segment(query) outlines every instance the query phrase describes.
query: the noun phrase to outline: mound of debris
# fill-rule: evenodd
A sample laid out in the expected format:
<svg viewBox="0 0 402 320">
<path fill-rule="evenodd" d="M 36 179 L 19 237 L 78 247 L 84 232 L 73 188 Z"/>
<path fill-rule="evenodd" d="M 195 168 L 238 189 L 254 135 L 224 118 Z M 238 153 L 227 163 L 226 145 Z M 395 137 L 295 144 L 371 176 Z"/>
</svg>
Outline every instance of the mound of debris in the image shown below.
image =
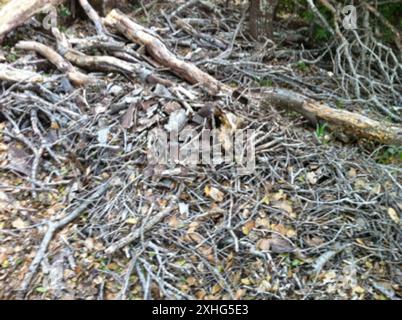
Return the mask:
<svg viewBox="0 0 402 320">
<path fill-rule="evenodd" d="M 10 65 L 2 65 L 0 162 L 2 166 L 0 173 L 0 296 L 9 298 L 154 299 L 242 299 L 397 298 L 402 292 L 400 211 L 402 207 L 401 167 L 376 163 L 360 148 L 328 139 L 306 128 L 304 120 L 277 111 L 274 107 L 286 106 L 301 113 L 315 123 L 325 120 L 332 129 L 382 142 L 401 143 L 400 129 L 348 111 L 334 109 L 291 91 L 275 89 L 258 90 L 245 86 L 230 73 L 237 69 L 230 59 L 239 27 L 225 38 L 213 37 L 196 31 L 188 21 L 169 16 L 169 28 L 180 26 L 180 31 L 144 28 L 132 17 L 114 9 L 102 20 L 86 1 L 81 1 L 98 34 L 91 37 L 91 28 L 81 26 L 63 33 L 53 26 L 50 34 L 39 34 L 34 41 L 19 41 L 15 47 L 28 53 Z M 185 153 L 192 142 L 200 140 L 205 132 L 213 132 L 211 148 L 236 155 L 230 160 L 188 162 Z M 196 66 L 209 59 L 209 67 L 219 60 L 225 67 L 218 71 Z M 165 145 L 151 143 L 155 130 L 168 138 Z M 173 149 L 184 156 L 173 156 L 162 162 L 154 152 L 171 153 Z M 244 133 L 243 148 L 238 148 L 232 137 Z M 203 46 L 209 49 L 219 50 L 219 57 L 207 57 Z M 174 46 L 189 45 L 189 50 L 182 52 Z M 196 38 L 201 47 L 194 49 L 191 38 Z M 245 172 L 244 159 L 252 162 Z M 234 78 L 240 85 L 230 86 Z"/>
</svg>

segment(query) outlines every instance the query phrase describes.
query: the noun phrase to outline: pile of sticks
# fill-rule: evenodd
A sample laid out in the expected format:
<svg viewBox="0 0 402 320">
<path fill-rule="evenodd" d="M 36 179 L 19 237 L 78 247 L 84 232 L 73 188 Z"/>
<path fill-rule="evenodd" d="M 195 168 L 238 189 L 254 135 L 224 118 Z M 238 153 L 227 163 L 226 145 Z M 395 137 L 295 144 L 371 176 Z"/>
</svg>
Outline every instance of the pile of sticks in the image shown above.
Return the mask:
<svg viewBox="0 0 402 320">
<path fill-rule="evenodd" d="M 162 79 L 152 69 L 137 62 L 130 54 L 130 50 L 125 44 L 115 40 L 109 34 L 108 28 L 117 31 L 131 41 L 145 47 L 147 52 L 156 62 L 187 82 L 200 86 L 210 95 L 233 95 L 233 90 L 196 66 L 173 54 L 157 35 L 118 10 L 112 10 L 103 20 L 86 0 L 80 0 L 81 5 L 95 25 L 99 37 L 98 46 L 114 47 L 114 56 L 92 56 L 86 55 L 72 48 L 68 40 L 57 28 L 53 28 L 52 32 L 57 41 L 57 51 L 40 43 L 32 41 L 24 41 L 17 44 L 17 48 L 24 50 L 32 50 L 45 57 L 67 76 L 74 85 L 81 86 L 96 80 L 82 72 L 77 67 L 93 71 L 108 71 L 121 72 L 146 81 L 170 84 L 168 80 Z M 385 144 L 402 145 L 402 129 L 398 126 L 373 120 L 365 116 L 343 110 L 338 110 L 330 107 L 323 102 L 311 100 L 295 92 L 279 89 L 265 91 L 261 97 L 251 96 L 247 97 L 253 105 L 259 104 L 263 100 L 276 107 L 281 108 L 285 107 L 304 115 L 313 123 L 326 122 L 332 130 L 339 130 L 354 137 L 363 138 Z M 59 0 L 18 0 L 9 2 L 0 10 L 0 39 L 47 6 L 53 6 L 63 2 Z M 10 81 L 42 81 L 42 76 L 23 71 L 19 72 L 3 65 L 0 70 L 0 79 Z M 85 47 L 93 44 L 82 41 L 81 45 Z"/>
</svg>

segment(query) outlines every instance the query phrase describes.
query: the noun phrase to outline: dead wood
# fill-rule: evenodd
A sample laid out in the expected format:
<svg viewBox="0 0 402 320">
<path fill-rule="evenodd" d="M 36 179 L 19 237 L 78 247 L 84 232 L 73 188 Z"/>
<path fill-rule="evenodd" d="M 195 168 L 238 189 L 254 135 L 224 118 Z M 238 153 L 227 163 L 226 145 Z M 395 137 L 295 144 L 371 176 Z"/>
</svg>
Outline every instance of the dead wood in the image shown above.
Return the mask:
<svg viewBox="0 0 402 320">
<path fill-rule="evenodd" d="M 153 71 L 146 68 L 136 63 L 131 63 L 115 57 L 109 56 L 90 56 L 76 50 L 72 49 L 66 38 L 56 27 L 52 31 L 57 40 L 58 50 L 61 55 L 71 63 L 81 68 L 92 71 L 117 72 L 123 73 L 131 77 L 138 77 L 142 82 L 159 83 L 168 86 L 173 84 L 169 81 L 161 78 L 153 74 Z"/>
<path fill-rule="evenodd" d="M 79 0 L 81 6 L 84 10 L 90 19 L 94 24 L 98 35 L 100 35 L 104 36 L 106 33 L 100 17 L 96 10 L 92 7 L 88 1 L 89 0 Z"/>
<path fill-rule="evenodd" d="M 83 202 L 73 211 L 69 214 L 63 217 L 56 218 L 47 222 L 47 230 L 45 234 L 33 260 L 30 265 L 28 270 L 23 279 L 19 293 L 22 299 L 28 289 L 30 283 L 35 275 L 38 268 L 46 253 L 48 247 L 56 232 L 62 228 L 70 223 L 81 215 L 87 208 L 89 206 L 100 197 L 108 190 L 109 185 L 108 181 L 102 185 L 88 198 Z"/>
<path fill-rule="evenodd" d="M 192 84 L 198 84 L 206 89 L 210 95 L 215 95 L 219 92 L 220 84 L 218 80 L 217 80 L 194 65 L 179 58 L 169 50 L 161 40 L 153 33 L 135 22 L 127 16 L 117 10 L 112 10 L 104 20 L 107 26 L 115 28 L 133 42 L 143 45 L 151 56 L 159 63 L 165 67 L 169 68 L 173 73 Z"/>
<path fill-rule="evenodd" d="M 394 126 L 388 123 L 376 121 L 357 113 L 333 108 L 322 102 L 315 101 L 295 92 L 283 89 L 271 89 L 273 90 L 264 91 L 263 96 L 264 101 L 276 107 L 286 108 L 299 113 L 303 115 L 313 123 L 324 122 L 328 124 L 332 130 L 340 131 L 354 137 L 363 138 L 385 144 L 389 144 L 402 145 L 402 128 L 398 126 Z"/>
<path fill-rule="evenodd" d="M 26 21 L 37 13 L 51 6 L 55 6 L 65 1 L 63 0 L 14 0 L 10 1 L 0 9 L 0 43 L 6 35 L 17 27 L 25 23 Z"/>
<path fill-rule="evenodd" d="M 294 92 L 281 89 L 265 91 L 262 99 L 276 107 L 282 108 L 286 107 L 303 115 L 314 123 L 321 121 L 325 122 L 334 130 L 339 130 L 351 136 L 368 139 L 374 141 L 385 144 L 391 144 L 402 145 L 402 128 L 379 122 L 362 115 L 344 110 L 335 109 Z M 164 44 L 158 37 L 117 10 L 112 10 L 105 19 L 106 24 L 117 29 L 128 38 L 134 42 L 144 45 L 153 58 L 180 77 L 192 83 L 197 83 L 202 85 L 207 88 L 210 93 L 215 94 L 220 93 L 233 94 L 233 90 L 222 84 L 216 79 L 202 71 L 191 63 L 181 60 L 171 52 L 167 48 Z M 254 99 L 250 97 L 254 104 L 261 99 Z"/>
<path fill-rule="evenodd" d="M 16 46 L 16 48 L 24 50 L 30 50 L 35 51 L 47 59 L 56 66 L 58 70 L 66 74 L 69 79 L 74 84 L 78 86 L 85 85 L 94 80 L 91 77 L 81 72 L 74 67 L 71 63 L 67 61 L 53 49 L 40 43 L 33 41 L 20 41 Z"/>
<path fill-rule="evenodd" d="M 15 82 L 30 83 L 40 83 L 44 82 L 45 78 L 39 74 L 34 72 L 20 69 L 17 69 L 10 66 L 4 64 L 0 64 L 0 80 L 5 81 Z"/>
<path fill-rule="evenodd" d="M 140 228 L 136 229 L 125 237 L 116 242 L 107 248 L 105 251 L 106 254 L 110 255 L 123 248 L 127 245 L 141 238 L 144 233 L 150 230 L 157 224 L 170 214 L 175 208 L 175 204 L 178 198 L 174 197 L 166 208 L 153 216 Z"/>
</svg>

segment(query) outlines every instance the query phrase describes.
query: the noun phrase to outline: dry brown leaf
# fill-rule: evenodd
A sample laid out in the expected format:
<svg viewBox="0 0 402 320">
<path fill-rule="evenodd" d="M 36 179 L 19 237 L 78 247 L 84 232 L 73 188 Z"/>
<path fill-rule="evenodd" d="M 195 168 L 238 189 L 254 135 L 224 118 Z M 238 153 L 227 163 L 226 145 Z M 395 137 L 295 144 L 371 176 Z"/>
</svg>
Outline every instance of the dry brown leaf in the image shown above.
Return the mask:
<svg viewBox="0 0 402 320">
<path fill-rule="evenodd" d="M 260 239 L 257 243 L 257 248 L 263 251 L 268 251 L 270 248 L 270 239 Z"/>
<path fill-rule="evenodd" d="M 18 218 L 12 222 L 12 226 L 17 229 L 21 229 L 26 227 L 26 223 L 20 218 Z"/>
<path fill-rule="evenodd" d="M 290 242 L 286 240 L 281 237 L 277 236 L 274 235 L 269 241 L 270 243 L 270 248 L 272 252 L 279 253 L 287 253 L 295 251 L 293 246 Z"/>
<path fill-rule="evenodd" d="M 214 187 L 206 186 L 204 190 L 205 194 L 211 198 L 215 201 L 218 202 L 222 202 L 224 198 L 224 193 L 218 189 Z"/>
<path fill-rule="evenodd" d="M 279 202 L 275 202 L 273 205 L 274 208 L 280 209 L 290 214 L 294 213 L 290 202 L 288 201 L 277 201 Z"/>
<path fill-rule="evenodd" d="M 255 226 L 255 221 L 251 220 L 252 221 L 248 221 L 242 228 L 242 231 L 244 235 L 248 235 L 250 232 Z"/>
<path fill-rule="evenodd" d="M 221 292 L 222 288 L 219 284 L 216 284 L 212 287 L 211 292 L 212 294 L 216 294 L 220 292 Z"/>
<path fill-rule="evenodd" d="M 186 238 L 186 240 L 188 240 L 192 241 L 196 243 L 201 243 L 204 239 L 199 233 L 195 232 L 189 232 L 191 233 L 187 233 Z"/>
<path fill-rule="evenodd" d="M 246 292 L 246 290 L 244 289 L 238 289 L 235 294 L 235 300 L 239 300 L 242 299 L 242 296 L 243 298 Z"/>
<path fill-rule="evenodd" d="M 194 277 L 190 277 L 186 279 L 186 283 L 190 286 L 195 286 L 197 283 L 197 279 Z"/>
<path fill-rule="evenodd" d="M 173 228 L 177 228 L 179 224 L 179 221 L 176 215 L 172 215 L 174 216 L 169 217 L 168 221 L 168 225 Z"/>
<path fill-rule="evenodd" d="M 286 195 L 285 195 L 283 190 L 281 188 L 278 192 L 270 194 L 270 200 L 273 201 L 280 201 L 278 200 L 286 199 Z"/>
<path fill-rule="evenodd" d="M 348 172 L 347 174 L 349 178 L 355 178 L 357 176 L 357 172 L 355 168 L 351 168 Z"/>
<path fill-rule="evenodd" d="M 124 115 L 121 120 L 121 126 L 126 129 L 128 129 L 132 127 L 134 118 L 134 114 L 136 107 L 136 105 L 132 104 L 128 109 Z"/>
</svg>

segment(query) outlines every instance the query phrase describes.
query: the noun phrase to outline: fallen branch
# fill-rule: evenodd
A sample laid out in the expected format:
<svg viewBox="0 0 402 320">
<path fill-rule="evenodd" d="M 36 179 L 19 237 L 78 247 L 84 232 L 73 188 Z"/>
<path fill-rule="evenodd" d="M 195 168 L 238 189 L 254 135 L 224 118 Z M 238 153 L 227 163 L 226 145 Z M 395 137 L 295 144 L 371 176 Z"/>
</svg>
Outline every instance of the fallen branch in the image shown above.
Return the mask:
<svg viewBox="0 0 402 320">
<path fill-rule="evenodd" d="M 92 71 L 120 72 L 128 74 L 130 76 L 134 75 L 140 78 L 140 81 L 152 83 L 159 83 L 169 87 L 173 84 L 169 81 L 161 78 L 152 74 L 152 71 L 140 65 L 132 63 L 110 56 L 90 56 L 82 53 L 76 50 L 72 49 L 66 38 L 56 27 L 52 29 L 53 34 L 56 38 L 58 46 L 58 50 L 63 56 L 66 59 L 73 64 L 82 68 Z"/>
<path fill-rule="evenodd" d="M 135 22 L 127 16 L 117 10 L 112 10 L 104 20 L 107 26 L 115 28 L 133 42 L 143 45 L 151 56 L 159 63 L 165 67 L 169 68 L 173 73 L 192 84 L 198 84 L 203 87 L 212 95 L 216 95 L 220 89 L 220 82 L 194 65 L 179 58 L 169 50 L 159 38 L 143 27 Z"/>
<path fill-rule="evenodd" d="M 22 41 L 16 44 L 16 48 L 24 50 L 30 50 L 35 51 L 49 60 L 53 64 L 57 67 L 58 70 L 66 74 L 73 84 L 80 86 L 87 84 L 94 81 L 91 77 L 83 73 L 78 70 L 69 62 L 64 59 L 64 58 L 51 48 L 44 45 L 40 43 L 32 41 Z"/>
<path fill-rule="evenodd" d="M 349 135 L 367 139 L 385 144 L 389 144 L 402 145 L 402 128 L 398 126 L 394 126 L 388 123 L 376 121 L 357 113 L 332 108 L 325 104 L 308 98 L 295 92 L 283 89 L 271 89 L 263 92 L 263 99 L 267 102 L 276 107 L 285 108 L 292 110 L 301 114 L 315 124 L 319 122 L 326 122 L 332 130 L 341 131 Z"/>
<path fill-rule="evenodd" d="M 36 273 L 38 268 L 46 253 L 48 247 L 56 232 L 74 220 L 82 214 L 86 209 L 86 208 L 107 191 L 109 183 L 105 183 L 98 188 L 99 189 L 81 204 L 81 205 L 68 215 L 62 218 L 47 222 L 48 227 L 37 252 L 26 274 L 25 275 L 20 288 L 20 295 L 22 299 L 25 294 L 33 278 Z"/>
<path fill-rule="evenodd" d="M 402 128 L 388 123 L 376 121 L 362 115 L 344 110 L 334 109 L 323 103 L 318 102 L 292 91 L 280 89 L 264 91 L 262 99 L 270 103 L 275 107 L 284 108 L 288 108 L 303 115 L 314 123 L 318 121 L 324 121 L 334 130 L 340 130 L 345 133 L 357 137 L 367 139 L 385 144 L 389 144 L 402 145 Z M 192 64 L 181 60 L 168 50 L 161 40 L 133 21 L 128 17 L 116 10 L 112 10 L 105 20 L 108 25 L 116 28 L 131 40 L 145 46 L 152 57 L 164 66 L 169 68 L 178 76 L 192 83 L 198 83 L 206 87 L 211 94 L 223 93 L 231 95 L 234 93 L 232 89 L 222 84 L 216 79 L 202 71 Z M 251 97 L 254 103 L 261 99 L 258 97 Z"/>
<path fill-rule="evenodd" d="M 270 103 L 275 107 L 281 108 L 286 107 L 303 115 L 314 123 L 321 121 L 325 122 L 334 130 L 340 130 L 345 133 L 357 137 L 367 139 L 385 144 L 389 144 L 402 145 L 402 128 L 388 123 L 376 121 L 362 115 L 344 110 L 334 109 L 323 103 L 318 102 L 292 91 L 280 89 L 264 91 L 262 99 Z M 121 13 L 117 10 L 112 10 L 105 19 L 106 24 L 117 29 L 131 40 L 145 46 L 152 57 L 164 66 L 170 68 L 175 74 L 191 83 L 198 83 L 208 88 L 210 93 L 216 94 L 221 93 L 233 95 L 234 91 L 229 87 L 222 84 L 216 79 L 202 71 L 192 64 L 181 60 L 168 50 L 161 40 L 133 21 L 127 16 Z M 261 101 L 260 97 L 248 97 L 256 104 Z"/>
<path fill-rule="evenodd" d="M 177 16 L 182 12 L 185 10 L 190 8 L 196 5 L 200 0 L 190 0 L 184 3 L 175 10 L 169 15 L 169 19 L 172 19 Z"/>
<path fill-rule="evenodd" d="M 81 7 L 83 8 L 87 15 L 94 24 L 98 35 L 102 36 L 106 36 L 106 31 L 103 25 L 100 17 L 94 8 L 89 4 L 88 0 L 79 0 Z"/>
<path fill-rule="evenodd" d="M 197 39 L 202 39 L 214 46 L 222 50 L 226 50 L 228 46 L 220 40 L 214 37 L 207 34 L 203 34 L 199 32 L 189 24 L 182 19 L 176 19 L 175 22 L 180 28 L 193 37 Z"/>
<path fill-rule="evenodd" d="M 4 64 L 0 64 L 0 80 L 4 81 L 27 83 L 43 83 L 45 80 L 45 78 L 39 74 L 34 72 L 20 69 L 17 69 L 10 66 Z"/>
<path fill-rule="evenodd" d="M 166 208 L 155 215 L 147 221 L 146 225 L 142 226 L 142 227 L 135 230 L 131 233 L 110 246 L 105 250 L 106 254 L 110 255 L 116 252 L 116 251 L 137 240 L 146 232 L 150 230 L 158 223 L 171 213 L 175 206 L 175 203 L 177 199 L 177 196 L 171 200 L 169 204 Z"/>
<path fill-rule="evenodd" d="M 17 27 L 25 23 L 29 19 L 37 13 L 51 6 L 54 6 L 62 3 L 65 0 L 14 0 L 10 1 L 0 9 L 0 43 L 6 35 Z"/>
</svg>

